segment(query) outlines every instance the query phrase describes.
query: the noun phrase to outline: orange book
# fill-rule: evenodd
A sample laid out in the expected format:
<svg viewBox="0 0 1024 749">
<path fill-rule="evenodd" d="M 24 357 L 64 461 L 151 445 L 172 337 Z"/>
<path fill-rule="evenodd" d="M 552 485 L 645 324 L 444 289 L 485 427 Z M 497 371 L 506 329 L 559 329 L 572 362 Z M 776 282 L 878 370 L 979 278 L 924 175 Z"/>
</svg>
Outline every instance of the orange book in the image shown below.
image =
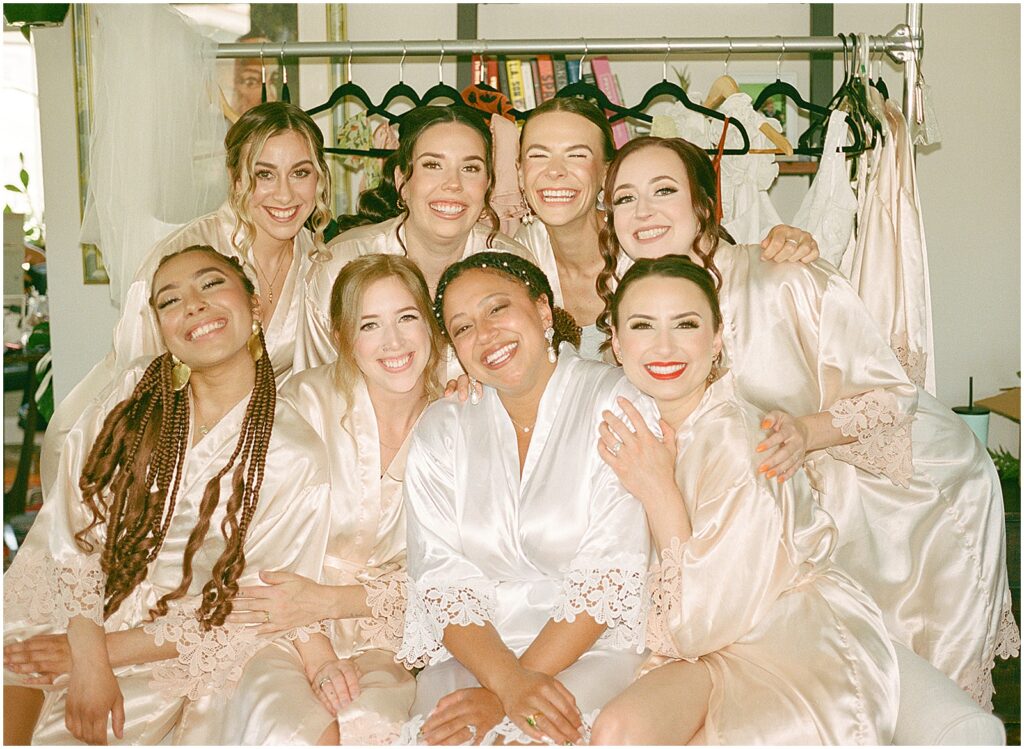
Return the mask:
<svg viewBox="0 0 1024 749">
<path fill-rule="evenodd" d="M 555 97 L 556 91 L 554 65 L 550 55 L 538 55 L 537 62 L 540 78 L 540 82 L 541 102 L 546 101 Z"/>
</svg>

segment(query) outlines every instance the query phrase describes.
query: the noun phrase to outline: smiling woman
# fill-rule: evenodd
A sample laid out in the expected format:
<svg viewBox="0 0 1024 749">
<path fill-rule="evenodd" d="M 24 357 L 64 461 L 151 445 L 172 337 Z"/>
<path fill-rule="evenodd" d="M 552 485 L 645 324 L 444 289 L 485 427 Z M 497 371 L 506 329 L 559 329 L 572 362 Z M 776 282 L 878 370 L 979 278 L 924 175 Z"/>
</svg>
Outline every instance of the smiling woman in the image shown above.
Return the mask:
<svg viewBox="0 0 1024 749">
<path fill-rule="evenodd" d="M 278 384 L 291 373 L 302 304 L 303 285 L 300 280 L 309 267 L 323 229 L 329 218 L 330 179 L 323 153 L 323 139 L 320 130 L 302 110 L 288 103 L 272 102 L 251 108 L 228 131 L 225 142 L 231 188 L 227 202 L 216 212 L 192 221 L 156 245 L 142 264 L 129 288 L 115 332 L 112 350 L 60 404 L 46 432 L 41 459 L 41 474 L 44 496 L 55 476 L 64 436 L 91 400 L 138 357 L 160 353 L 164 348 L 150 301 L 152 277 L 162 258 L 191 245 L 206 244 L 225 256 L 237 258 L 255 284 L 263 318 L 267 350 Z"/>
</svg>

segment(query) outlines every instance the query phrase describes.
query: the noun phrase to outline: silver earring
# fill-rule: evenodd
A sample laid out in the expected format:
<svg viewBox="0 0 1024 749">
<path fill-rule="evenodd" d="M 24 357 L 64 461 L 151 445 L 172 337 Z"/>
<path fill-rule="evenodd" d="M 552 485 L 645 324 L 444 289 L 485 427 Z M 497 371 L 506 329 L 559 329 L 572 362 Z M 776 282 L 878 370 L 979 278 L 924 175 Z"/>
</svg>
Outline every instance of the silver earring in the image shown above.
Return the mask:
<svg viewBox="0 0 1024 749">
<path fill-rule="evenodd" d="M 480 395 L 478 391 L 479 383 L 474 377 L 470 377 L 470 401 L 471 405 L 477 405 L 480 401 Z"/>
<path fill-rule="evenodd" d="M 548 361 L 553 364 L 557 361 L 557 356 L 553 341 L 554 337 L 554 328 L 549 325 L 544 332 L 544 336 L 548 343 L 547 354 Z"/>
</svg>

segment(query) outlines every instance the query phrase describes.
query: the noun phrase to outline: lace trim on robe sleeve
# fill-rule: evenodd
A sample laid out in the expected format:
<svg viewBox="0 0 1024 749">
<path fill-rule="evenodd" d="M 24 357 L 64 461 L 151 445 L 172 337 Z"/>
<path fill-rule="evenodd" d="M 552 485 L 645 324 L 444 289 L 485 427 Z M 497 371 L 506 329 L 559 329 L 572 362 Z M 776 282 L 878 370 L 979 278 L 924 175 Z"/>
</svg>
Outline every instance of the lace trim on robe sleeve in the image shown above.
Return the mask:
<svg viewBox="0 0 1024 749">
<path fill-rule="evenodd" d="M 496 608 L 496 598 L 493 586 L 484 585 L 446 584 L 438 582 L 409 581 L 404 634 L 401 647 L 395 659 L 412 667 L 438 663 L 451 657 L 443 645 L 444 629 L 452 624 L 461 626 L 476 625 L 481 626 L 493 620 Z"/>
<path fill-rule="evenodd" d="M 673 611 L 681 607 L 681 572 L 683 548 L 679 539 L 673 536 L 669 547 L 662 550 L 661 559 L 652 566 L 648 579 L 650 595 L 650 610 L 647 622 L 647 644 L 653 654 L 678 659 L 684 659 L 674 639 L 669 625 Z"/>
<path fill-rule="evenodd" d="M 619 557 L 615 566 L 609 566 L 608 560 L 588 559 L 576 559 L 563 579 L 561 595 L 551 612 L 552 620 L 573 622 L 578 614 L 587 613 L 599 624 L 606 624 L 608 628 L 599 640 L 617 649 L 634 648 L 640 653 L 644 650 L 644 622 L 646 614 L 646 583 L 647 565 L 645 556 L 638 554 Z"/>
<path fill-rule="evenodd" d="M 58 561 L 45 551 L 27 548 L 19 551 L 11 568 L 4 576 L 4 608 L 6 620 L 13 621 L 23 618 L 30 624 L 50 624 L 54 631 L 66 631 L 70 618 L 82 616 L 102 626 L 104 622 L 103 608 L 106 577 L 100 568 L 100 553 L 80 553 Z"/>
<path fill-rule="evenodd" d="M 394 652 L 401 647 L 406 616 L 407 578 L 405 570 L 387 573 L 371 580 L 363 581 L 367 603 L 371 610 L 371 616 L 356 620 L 360 631 L 371 646 Z"/>
<path fill-rule="evenodd" d="M 284 633 L 284 637 L 289 641 L 293 641 L 297 640 L 304 643 L 310 640 L 311 635 L 320 634 L 330 637 L 330 624 L 329 620 L 321 620 L 304 626 L 294 628 Z"/>
<path fill-rule="evenodd" d="M 911 433 L 912 417 L 899 411 L 894 394 L 884 390 L 876 389 L 855 397 L 838 401 L 828 409 L 832 417 L 832 425 L 840 430 L 845 437 L 856 436 L 856 442 L 827 448 L 827 452 L 835 458 L 863 469 L 874 475 L 887 477 L 896 485 L 906 488 L 913 473 Z"/>
<path fill-rule="evenodd" d="M 167 615 L 145 624 L 143 628 L 146 633 L 154 636 L 155 644 L 159 646 L 166 642 L 176 642 L 178 657 L 154 663 L 152 686 L 170 697 L 186 697 L 193 701 L 206 694 L 229 693 L 241 676 L 245 665 L 255 652 L 268 641 L 255 635 L 255 628 L 245 625 L 227 624 L 204 631 L 196 617 L 197 607 L 172 604 Z"/>
</svg>

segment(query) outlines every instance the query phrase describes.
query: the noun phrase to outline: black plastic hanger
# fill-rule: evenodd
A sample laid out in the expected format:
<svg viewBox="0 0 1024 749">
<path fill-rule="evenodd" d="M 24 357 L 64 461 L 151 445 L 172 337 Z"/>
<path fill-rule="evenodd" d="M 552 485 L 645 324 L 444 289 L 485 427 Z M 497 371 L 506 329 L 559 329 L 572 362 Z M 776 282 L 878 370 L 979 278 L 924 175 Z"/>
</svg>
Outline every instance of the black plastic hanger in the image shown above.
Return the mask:
<svg viewBox="0 0 1024 749">
<path fill-rule="evenodd" d="M 367 92 L 360 86 L 352 81 L 351 64 L 351 53 L 346 63 L 346 81 L 335 89 L 325 103 L 306 111 L 308 115 L 312 116 L 331 109 L 344 99 L 349 98 L 355 99 L 360 102 L 367 111 L 371 110 L 374 106 Z"/>
<path fill-rule="evenodd" d="M 630 110 L 624 106 L 611 102 L 603 91 L 594 84 L 586 83 L 583 79 L 583 64 L 590 52 L 584 39 L 584 52 L 579 62 L 580 80 L 563 87 L 555 93 L 555 98 L 568 98 L 577 97 L 589 99 L 606 112 L 610 112 L 618 116 L 631 116 Z M 644 121 L 651 122 L 650 118 L 644 115 Z"/>
<path fill-rule="evenodd" d="M 369 108 L 367 113 L 384 116 L 389 122 L 394 123 L 400 120 L 402 116 L 388 111 L 388 107 L 397 100 L 404 98 L 411 102 L 415 108 L 422 103 L 420 97 L 414 89 L 404 82 L 404 64 L 406 56 L 406 50 L 403 40 L 403 54 L 400 61 L 399 82 L 388 89 L 380 103 Z"/>
<path fill-rule="evenodd" d="M 450 99 L 453 104 L 460 105 L 465 105 L 465 102 L 460 92 L 455 88 L 443 82 L 443 69 L 444 45 L 441 41 L 441 55 L 438 62 L 438 83 L 428 89 L 420 99 L 420 105 L 427 105 L 431 102 L 437 99 Z"/>
</svg>

